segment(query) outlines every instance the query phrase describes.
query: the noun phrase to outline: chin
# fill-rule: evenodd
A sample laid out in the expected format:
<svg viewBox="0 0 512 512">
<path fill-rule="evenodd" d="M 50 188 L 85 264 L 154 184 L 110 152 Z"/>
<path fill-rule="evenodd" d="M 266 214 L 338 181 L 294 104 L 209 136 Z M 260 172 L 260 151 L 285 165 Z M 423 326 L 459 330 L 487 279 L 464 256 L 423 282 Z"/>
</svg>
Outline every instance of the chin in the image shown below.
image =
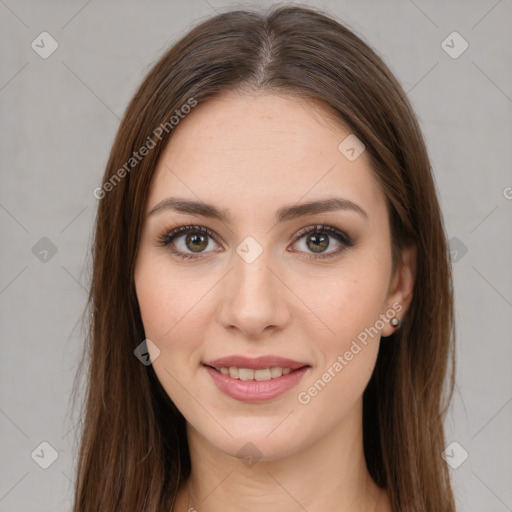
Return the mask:
<svg viewBox="0 0 512 512">
<path fill-rule="evenodd" d="M 315 441 L 316 437 L 314 431 L 308 434 L 305 430 L 301 430 L 300 425 L 295 422 L 284 426 L 284 422 L 280 424 L 286 416 L 286 413 L 280 418 L 263 418 L 259 419 L 253 417 L 237 418 L 234 422 L 225 421 L 222 428 L 218 426 L 212 430 L 212 424 L 203 425 L 198 428 L 191 426 L 195 434 L 201 436 L 215 449 L 230 456 L 243 460 L 247 459 L 253 461 L 277 461 L 291 456 L 299 452 Z"/>
</svg>

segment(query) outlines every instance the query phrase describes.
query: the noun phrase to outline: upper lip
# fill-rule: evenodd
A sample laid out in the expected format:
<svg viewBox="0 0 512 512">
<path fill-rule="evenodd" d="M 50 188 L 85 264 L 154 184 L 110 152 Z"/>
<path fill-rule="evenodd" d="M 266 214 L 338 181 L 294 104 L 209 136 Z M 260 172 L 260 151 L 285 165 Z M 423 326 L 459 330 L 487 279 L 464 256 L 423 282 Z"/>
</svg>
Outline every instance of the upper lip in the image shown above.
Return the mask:
<svg viewBox="0 0 512 512">
<path fill-rule="evenodd" d="M 274 368 L 278 367 L 283 368 L 289 368 L 293 370 L 306 366 L 309 366 L 308 363 L 298 361 L 273 355 L 265 355 L 253 358 L 239 355 L 234 355 L 203 362 L 204 365 L 219 368 L 232 367 L 252 369 L 257 370 L 257 369 Z"/>
</svg>

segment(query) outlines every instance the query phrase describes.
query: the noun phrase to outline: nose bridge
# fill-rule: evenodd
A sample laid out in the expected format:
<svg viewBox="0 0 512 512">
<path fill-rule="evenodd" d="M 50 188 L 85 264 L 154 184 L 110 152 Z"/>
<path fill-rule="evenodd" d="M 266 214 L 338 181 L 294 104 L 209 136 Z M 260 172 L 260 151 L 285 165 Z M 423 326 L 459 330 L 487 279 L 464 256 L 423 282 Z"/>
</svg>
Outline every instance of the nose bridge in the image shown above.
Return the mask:
<svg viewBox="0 0 512 512">
<path fill-rule="evenodd" d="M 235 281 L 234 286 L 237 298 L 237 303 L 241 306 L 251 306 L 248 303 L 252 302 L 253 310 L 256 306 L 262 312 L 266 306 L 269 310 L 274 297 L 273 289 L 272 274 L 268 267 L 272 265 L 270 248 L 261 246 L 253 237 L 248 237 L 237 247 L 234 265 L 233 280 Z"/>
<path fill-rule="evenodd" d="M 251 237 L 247 237 L 236 249 L 236 254 L 233 254 L 233 270 L 229 274 L 228 289 L 222 304 L 222 322 L 226 325 L 236 326 L 247 334 L 257 335 L 268 326 L 282 326 L 286 319 L 286 308 L 279 281 L 270 269 L 275 266 L 270 248 L 264 246 Z"/>
<path fill-rule="evenodd" d="M 244 295 L 248 294 L 257 298 L 258 296 L 270 298 L 271 296 L 270 291 L 272 274 L 268 267 L 272 264 L 270 256 L 270 252 L 269 248 L 264 248 L 260 245 L 256 246 L 254 242 L 242 242 L 237 249 L 237 255 L 233 258 L 235 259 L 234 278 L 238 283 L 239 292 Z"/>
</svg>

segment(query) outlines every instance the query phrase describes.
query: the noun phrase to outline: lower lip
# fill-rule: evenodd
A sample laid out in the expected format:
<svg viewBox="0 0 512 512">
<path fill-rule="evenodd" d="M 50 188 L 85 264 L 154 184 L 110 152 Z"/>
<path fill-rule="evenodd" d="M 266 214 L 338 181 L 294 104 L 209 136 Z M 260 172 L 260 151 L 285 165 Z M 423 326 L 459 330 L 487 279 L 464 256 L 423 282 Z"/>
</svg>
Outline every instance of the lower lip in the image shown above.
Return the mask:
<svg viewBox="0 0 512 512">
<path fill-rule="evenodd" d="M 271 400 L 281 395 L 296 385 L 308 371 L 310 367 L 304 367 L 293 371 L 280 377 L 264 381 L 249 380 L 247 381 L 232 378 L 210 367 L 205 366 L 217 387 L 221 391 L 230 397 L 240 401 L 249 402 L 258 402 Z"/>
</svg>

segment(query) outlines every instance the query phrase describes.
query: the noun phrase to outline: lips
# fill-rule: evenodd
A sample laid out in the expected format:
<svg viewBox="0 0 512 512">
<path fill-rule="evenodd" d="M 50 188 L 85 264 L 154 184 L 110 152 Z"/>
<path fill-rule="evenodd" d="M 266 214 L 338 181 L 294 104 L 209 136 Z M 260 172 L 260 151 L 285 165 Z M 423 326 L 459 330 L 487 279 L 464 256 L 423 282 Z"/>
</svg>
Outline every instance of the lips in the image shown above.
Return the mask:
<svg viewBox="0 0 512 512">
<path fill-rule="evenodd" d="M 228 367 L 244 368 L 256 370 L 275 367 L 288 368 L 295 370 L 304 366 L 308 366 L 307 362 L 301 362 L 289 359 L 271 355 L 261 356 L 254 358 L 250 358 L 243 356 L 234 355 L 204 362 L 203 364 L 216 368 Z"/>
<path fill-rule="evenodd" d="M 230 356 L 205 362 L 203 365 L 220 391 L 234 399 L 249 402 L 268 401 L 284 393 L 296 385 L 308 371 L 312 367 L 307 363 L 271 355 L 252 358 L 242 356 Z"/>
</svg>

